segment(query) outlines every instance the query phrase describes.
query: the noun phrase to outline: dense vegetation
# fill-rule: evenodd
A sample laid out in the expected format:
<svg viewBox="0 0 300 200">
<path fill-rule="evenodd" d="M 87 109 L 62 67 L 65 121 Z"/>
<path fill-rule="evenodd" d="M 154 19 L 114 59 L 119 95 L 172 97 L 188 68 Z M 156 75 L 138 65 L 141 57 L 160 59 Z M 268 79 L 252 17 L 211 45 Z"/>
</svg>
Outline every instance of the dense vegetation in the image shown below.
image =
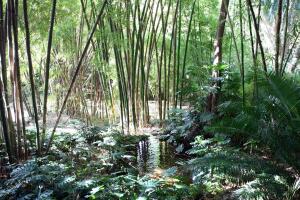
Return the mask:
<svg viewBox="0 0 300 200">
<path fill-rule="evenodd" d="M 300 64 L 300 19 L 300 3 L 296 0 L 140 0 L 30 0 L 0 0 L 0 58 L 1 62 L 0 89 L 0 199 L 192 199 L 264 199 L 285 200 L 300 199 Z"/>
</svg>

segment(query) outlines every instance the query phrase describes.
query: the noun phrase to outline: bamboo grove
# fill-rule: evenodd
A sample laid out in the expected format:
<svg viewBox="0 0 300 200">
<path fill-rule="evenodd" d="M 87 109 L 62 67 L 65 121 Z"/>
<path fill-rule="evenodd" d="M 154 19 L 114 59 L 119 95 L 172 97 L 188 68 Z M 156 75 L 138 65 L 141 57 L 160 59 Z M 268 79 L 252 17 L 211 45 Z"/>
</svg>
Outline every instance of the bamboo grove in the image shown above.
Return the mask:
<svg viewBox="0 0 300 200">
<path fill-rule="evenodd" d="M 240 84 L 245 85 L 245 55 L 252 55 L 254 88 L 260 72 L 268 76 L 269 62 L 262 42 L 260 30 L 261 1 L 237 1 L 222 0 L 220 10 L 218 1 L 204 2 L 196 0 L 104 0 L 100 1 L 88 0 L 80 0 L 73 5 L 67 1 L 46 1 L 43 12 L 48 13 L 41 19 L 35 19 L 37 10 L 33 7 L 35 2 L 12 0 L 0 0 L 0 39 L 1 54 L 0 107 L 3 136 L 10 162 L 26 159 L 31 150 L 38 155 L 48 152 L 61 116 L 65 114 L 83 119 L 89 124 L 93 124 L 95 118 L 108 119 L 111 124 L 119 122 L 125 132 L 147 125 L 150 120 L 151 107 L 148 102 L 156 100 L 158 117 L 160 122 L 168 118 L 168 111 L 173 108 L 181 108 L 191 95 L 187 89 L 189 85 L 190 68 L 196 66 L 204 75 L 211 75 L 211 80 L 205 81 L 212 86 L 204 95 L 207 103 L 205 109 L 214 113 L 219 93 L 211 91 L 221 87 L 220 78 L 222 64 L 234 65 L 239 69 L 242 82 Z M 290 36 L 291 40 L 287 40 L 288 31 L 294 30 L 288 23 L 290 1 L 278 0 L 277 23 L 276 30 L 275 73 L 283 75 L 292 54 L 292 50 L 297 44 L 299 32 Z M 26 126 L 25 111 L 34 121 L 36 128 L 36 150 L 28 149 L 26 142 Z M 47 126 L 47 114 L 52 105 L 58 116 L 51 130 Z M 43 50 L 38 52 L 32 40 L 41 45 Z M 41 23 L 46 28 L 37 31 L 37 23 Z M 68 6 L 71 10 L 75 5 L 79 8 L 71 11 L 72 15 L 68 16 Z M 63 29 L 60 21 L 65 19 L 64 24 L 69 30 Z M 212 15 L 213 11 L 220 14 L 219 18 Z M 35 32 L 41 37 L 32 37 Z M 222 43 L 227 43 L 224 48 Z M 245 45 L 250 46 L 247 50 Z"/>
</svg>

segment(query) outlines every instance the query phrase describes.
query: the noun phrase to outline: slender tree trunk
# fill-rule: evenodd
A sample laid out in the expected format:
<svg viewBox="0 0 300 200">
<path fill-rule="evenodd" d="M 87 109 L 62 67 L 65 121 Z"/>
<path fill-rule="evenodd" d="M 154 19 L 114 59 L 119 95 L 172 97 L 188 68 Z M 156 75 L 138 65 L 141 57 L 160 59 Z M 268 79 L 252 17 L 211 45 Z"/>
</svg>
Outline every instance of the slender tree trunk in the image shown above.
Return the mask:
<svg viewBox="0 0 300 200">
<path fill-rule="evenodd" d="M 4 11 L 3 2 L 4 1 L 0 0 L 0 52 L 1 66 L 2 72 L 3 96 L 3 100 L 5 104 L 9 104 L 7 82 L 7 73 L 6 54 L 6 42 L 7 22 L 7 16 L 8 12 L 5 12 L 5 17 L 4 15 Z M 9 105 L 7 105 L 5 110 L 6 112 L 7 119 L 8 131 L 13 131 L 14 128 L 13 128 L 11 112 Z"/>
<path fill-rule="evenodd" d="M 178 21 L 179 19 L 178 26 L 178 44 L 177 49 L 178 49 L 177 53 L 177 57 L 176 78 L 176 90 L 175 95 L 176 93 L 175 104 L 175 108 L 177 108 L 178 100 L 179 85 L 180 73 L 180 67 L 181 61 L 180 63 L 181 51 L 181 35 L 182 29 L 181 31 L 182 23 L 182 3 L 180 0 L 179 9 L 179 16 Z"/>
<path fill-rule="evenodd" d="M 169 90 L 169 88 L 167 88 L 167 76 L 169 76 L 169 74 L 167 72 L 167 51 L 166 40 L 164 43 L 163 49 L 164 47 L 164 97 L 163 116 L 163 120 L 167 119 L 166 118 L 167 106 L 168 97 L 167 99 L 167 90 Z M 163 37 L 166 38 L 168 23 L 169 16 L 170 12 L 171 5 L 171 1 L 169 1 L 168 4 L 167 14 L 164 24 L 165 24 L 164 26 Z"/>
<path fill-rule="evenodd" d="M 292 55 L 293 51 L 296 46 L 298 39 L 300 35 L 300 32 L 299 32 L 296 37 L 293 43 L 292 44 L 291 48 L 287 56 L 282 72 L 282 74 L 284 73 L 288 63 L 289 62 Z M 294 65 L 295 68 L 297 65 Z M 297 62 L 294 63 L 297 64 Z"/>
<path fill-rule="evenodd" d="M 247 4 L 248 4 L 253 21 L 256 34 L 256 39 L 258 44 L 260 48 L 262 60 L 263 65 L 263 69 L 266 76 L 267 73 L 267 67 L 264 51 L 260 35 L 259 30 L 259 20 L 257 20 L 252 4 L 251 0 L 247 0 Z M 260 17 L 259 15 L 258 19 Z"/>
<path fill-rule="evenodd" d="M 43 111 L 43 119 L 42 138 L 42 144 L 44 143 L 45 137 L 46 127 L 47 109 L 48 94 L 49 84 L 49 77 L 50 65 L 51 53 L 52 41 L 54 24 L 56 12 L 56 0 L 53 0 L 52 5 L 52 9 L 50 23 L 48 39 L 47 55 L 46 59 L 45 72 L 45 81 L 44 92 Z"/>
<path fill-rule="evenodd" d="M 10 141 L 9 132 L 7 124 L 7 122 L 5 114 L 6 113 L 5 108 L 5 104 L 2 96 L 3 92 L 3 89 L 2 80 L 0 80 L 0 95 L 1 93 L 0 102 L 0 114 L 2 125 L 2 129 L 4 137 L 6 148 L 9 159 L 9 162 L 12 163 L 14 162 L 13 157 L 11 151 L 11 145 Z"/>
<path fill-rule="evenodd" d="M 7 113 L 6 108 L 5 99 L 7 95 L 5 94 L 6 92 L 5 87 L 6 81 L 5 81 L 0 78 L 0 117 L 2 128 L 4 139 L 9 160 L 10 163 L 13 163 L 13 157 L 11 151 L 11 143 L 9 135 L 9 129 L 7 123 L 7 118 L 5 114 Z M 6 39 L 5 34 L 5 29 L 3 4 L 2 0 L 0 0 L 0 55 L 2 71 L 2 76 L 4 80 L 6 77 L 6 66 L 5 47 L 5 43 Z"/>
<path fill-rule="evenodd" d="M 168 73 L 168 103 L 167 107 L 169 110 L 170 106 L 170 90 L 171 68 L 172 54 L 173 56 L 173 93 L 173 97 L 172 101 L 174 105 L 175 101 L 175 94 L 174 94 L 176 87 L 175 83 L 176 81 L 175 76 L 176 78 L 176 35 L 177 29 L 176 31 L 177 24 L 177 20 L 179 4 L 179 0 L 177 0 L 176 3 L 175 13 L 173 19 L 171 38 L 170 45 L 169 54 Z"/>
<path fill-rule="evenodd" d="M 286 8 L 285 17 L 285 24 L 284 35 L 283 48 L 281 56 L 280 71 L 281 75 L 283 72 L 284 61 L 286 50 L 287 45 L 287 41 L 288 35 L 287 35 L 289 24 L 289 12 L 290 0 L 287 0 Z"/>
<path fill-rule="evenodd" d="M 279 60 L 280 52 L 281 40 L 280 33 L 281 29 L 282 13 L 282 6 L 283 2 L 282 0 L 278 0 L 278 8 L 277 15 L 276 26 L 276 30 L 275 39 L 276 39 L 275 43 L 276 47 L 275 54 L 275 72 L 278 76 L 279 74 Z"/>
<path fill-rule="evenodd" d="M 250 35 L 251 50 L 253 62 L 253 69 L 254 73 L 253 78 L 253 88 L 254 86 L 253 92 L 254 100 L 257 101 L 258 99 L 258 92 L 257 75 L 257 57 L 255 47 L 253 35 L 253 31 L 252 28 L 250 12 L 249 7 L 247 7 L 248 23 Z"/>
<path fill-rule="evenodd" d="M 176 10 L 176 17 L 172 20 L 174 20 L 174 44 L 173 63 L 173 108 L 176 108 L 177 100 L 177 89 L 176 85 L 177 81 L 177 64 L 178 66 L 177 59 L 177 42 L 178 22 L 177 18 L 179 10 L 180 0 L 177 0 Z"/>
<path fill-rule="evenodd" d="M 16 95 L 14 95 L 15 91 L 15 84 L 14 65 L 14 49 L 13 45 L 12 26 L 12 15 L 11 6 L 12 2 L 9 0 L 7 1 L 6 18 L 7 35 L 8 43 L 8 58 L 10 70 L 10 80 L 12 90 L 13 108 L 12 108 L 15 114 L 16 131 L 15 133 L 12 116 L 11 118 L 10 131 L 11 148 L 12 152 L 12 153 L 15 157 L 17 162 L 18 161 L 17 144 L 16 138 L 18 134 L 20 131 L 20 124 L 18 120 L 16 120 L 16 113 L 17 115 L 15 103 L 16 101 Z M 6 93 L 8 97 L 8 88 L 6 88 L 7 89 Z"/>
<path fill-rule="evenodd" d="M 26 43 L 26 49 L 28 60 L 29 75 L 30 79 L 31 93 L 33 108 L 34 112 L 34 116 L 36 127 L 36 136 L 37 152 L 39 156 L 41 152 L 40 134 L 39 129 L 38 118 L 38 114 L 36 102 L 35 86 L 34 81 L 34 73 L 33 68 L 31 55 L 30 38 L 29 24 L 27 10 L 27 0 L 23 0 L 23 5 L 24 21 L 25 25 Z"/>
<path fill-rule="evenodd" d="M 24 113 L 23 102 L 22 91 L 21 82 L 22 84 L 20 70 L 19 58 L 19 54 L 18 33 L 18 0 L 16 0 L 11 2 L 11 13 L 12 21 L 14 48 L 14 66 L 15 74 L 14 72 L 15 78 L 15 89 L 16 101 L 17 119 L 19 122 L 19 126 L 21 127 L 18 133 L 18 148 L 19 158 L 22 158 L 23 154 L 22 149 L 24 146 L 25 153 L 27 148 L 26 143 L 26 139 L 25 122 Z M 24 142 L 22 145 L 22 137 Z M 24 157 L 27 157 L 26 153 Z"/>
<path fill-rule="evenodd" d="M 244 41 L 243 24 L 243 15 L 242 2 L 243 1 L 239 0 L 239 15 L 240 31 L 241 54 L 241 64 L 240 62 L 241 67 L 241 71 L 242 87 L 242 91 L 243 107 L 245 106 L 245 75 L 244 58 Z"/>
<path fill-rule="evenodd" d="M 181 81 L 181 85 L 180 100 L 180 109 L 182 108 L 183 98 L 183 93 L 185 78 L 185 72 L 187 56 L 189 40 L 192 27 L 192 22 L 193 16 L 195 9 L 195 5 L 196 1 L 195 0 L 192 7 L 192 11 L 190 17 L 189 23 L 187 36 L 186 40 L 184 56 L 183 65 Z"/>
</svg>

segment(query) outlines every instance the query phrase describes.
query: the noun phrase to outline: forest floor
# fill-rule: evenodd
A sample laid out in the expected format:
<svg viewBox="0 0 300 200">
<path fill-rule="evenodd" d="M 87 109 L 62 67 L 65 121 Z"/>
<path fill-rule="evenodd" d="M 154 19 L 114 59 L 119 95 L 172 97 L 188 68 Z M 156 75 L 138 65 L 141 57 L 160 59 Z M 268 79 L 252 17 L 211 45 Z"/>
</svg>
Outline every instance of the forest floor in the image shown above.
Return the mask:
<svg viewBox="0 0 300 200">
<path fill-rule="evenodd" d="M 256 170 L 264 172 L 272 169 L 264 160 L 257 157 L 248 155 L 227 145 L 227 139 L 218 138 L 206 139 L 198 139 L 200 152 L 209 150 L 207 159 L 213 158 L 215 149 L 219 156 L 219 152 L 224 153 L 225 157 L 218 157 L 216 161 L 212 160 L 208 162 L 204 159 L 206 155 L 199 157 L 184 151 L 184 146 L 179 143 L 193 132 L 198 133 L 202 130 L 197 121 L 189 120 L 189 115 L 184 115 L 189 111 L 181 111 L 183 124 L 170 122 L 163 128 L 153 125 L 139 129 L 135 134 L 127 135 L 121 133 L 119 125 L 88 126 L 79 120 L 63 115 L 56 132 L 51 150 L 48 155 L 38 158 L 34 156 L 26 162 L 10 166 L 10 178 L 6 180 L 0 180 L 0 199 L 93 199 L 104 199 L 113 200 L 117 199 L 128 200 L 135 199 L 142 200 L 149 199 L 218 200 L 232 200 L 235 192 L 241 187 L 238 173 L 238 184 L 233 184 L 224 180 L 222 173 L 213 175 L 209 172 L 203 179 L 205 184 L 195 184 L 197 170 L 204 167 L 204 171 L 211 169 L 209 162 L 223 162 L 228 165 L 229 170 L 232 166 L 236 171 L 235 162 L 244 168 L 246 177 L 251 176 Z M 35 131 L 34 123 L 30 122 L 27 127 L 30 144 L 30 149 L 35 149 Z M 50 113 L 47 117 L 47 128 L 51 132 L 57 118 L 56 113 Z M 194 168 L 192 161 L 201 160 Z M 256 166 L 252 166 L 253 161 L 257 162 Z M 277 173 L 281 176 L 281 172 L 275 171 Z M 231 178 L 236 178 L 234 173 Z M 247 174 L 248 169 L 251 174 Z"/>
<path fill-rule="evenodd" d="M 39 158 L 33 157 L 27 161 L 16 165 L 10 166 L 10 178 L 6 180 L 0 180 L 0 199 L 76 199 L 80 198 L 99 199 L 143 199 L 143 196 L 147 196 L 147 199 L 171 197 L 183 199 L 189 199 L 195 194 L 193 187 L 189 187 L 190 181 L 185 180 L 180 169 L 180 158 L 176 158 L 175 149 L 165 141 L 160 141 L 161 128 L 155 127 L 149 127 L 140 129 L 135 135 L 124 135 L 119 132 L 117 126 L 104 127 L 88 126 L 76 119 L 72 119 L 64 114 L 56 132 L 52 148 L 48 155 Z M 28 132 L 28 138 L 32 138 L 30 149 L 35 149 L 34 134 L 34 124 L 30 123 L 27 128 Z M 47 129 L 51 130 L 56 120 L 56 114 L 50 114 L 48 117 Z"/>
</svg>

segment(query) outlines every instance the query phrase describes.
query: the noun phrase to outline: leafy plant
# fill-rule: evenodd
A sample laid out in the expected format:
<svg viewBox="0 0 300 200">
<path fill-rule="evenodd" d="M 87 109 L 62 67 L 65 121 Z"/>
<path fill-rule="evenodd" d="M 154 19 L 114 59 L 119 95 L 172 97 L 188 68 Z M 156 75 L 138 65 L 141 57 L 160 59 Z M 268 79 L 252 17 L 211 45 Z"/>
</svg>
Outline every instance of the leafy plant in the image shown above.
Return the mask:
<svg viewBox="0 0 300 200">
<path fill-rule="evenodd" d="M 201 136 L 197 137 L 194 143 L 194 147 L 188 152 L 197 157 L 189 161 L 189 165 L 193 173 L 193 181 L 196 183 L 206 185 L 206 191 L 210 193 L 220 194 L 225 191 L 225 187 L 239 188 L 233 191 L 232 198 L 243 199 L 284 199 L 289 192 L 292 181 L 289 174 L 283 169 L 277 166 L 271 162 L 260 158 L 254 155 L 250 155 L 237 148 L 230 146 L 230 141 L 227 136 L 217 135 L 213 138 L 205 139 Z"/>
<path fill-rule="evenodd" d="M 177 169 L 171 168 L 166 170 L 161 177 L 152 177 L 148 175 L 141 177 L 130 175 L 125 175 L 114 177 L 106 177 L 99 181 L 98 186 L 92 189 L 87 197 L 90 199 L 99 199 L 103 198 L 108 199 L 140 199 L 138 200 L 147 199 L 167 199 L 171 200 L 180 199 L 190 199 L 194 197 L 197 193 L 195 187 L 190 187 L 184 184 L 178 179 L 172 177 Z"/>
<path fill-rule="evenodd" d="M 238 142 L 241 146 L 249 141 L 256 143 L 256 146 L 262 148 L 259 150 L 266 150 L 269 148 L 274 156 L 281 161 L 285 162 L 297 168 L 300 166 L 298 156 L 299 151 L 300 153 L 300 133 L 298 123 L 299 123 L 300 109 L 300 91 L 299 84 L 292 79 L 282 78 L 271 74 L 268 79 L 260 83 L 260 94 L 257 101 L 252 104 L 242 105 L 243 102 L 232 100 L 227 101 L 219 105 L 219 116 L 211 125 L 206 127 L 206 131 L 216 133 L 222 133 L 231 137 L 233 142 Z"/>
</svg>

